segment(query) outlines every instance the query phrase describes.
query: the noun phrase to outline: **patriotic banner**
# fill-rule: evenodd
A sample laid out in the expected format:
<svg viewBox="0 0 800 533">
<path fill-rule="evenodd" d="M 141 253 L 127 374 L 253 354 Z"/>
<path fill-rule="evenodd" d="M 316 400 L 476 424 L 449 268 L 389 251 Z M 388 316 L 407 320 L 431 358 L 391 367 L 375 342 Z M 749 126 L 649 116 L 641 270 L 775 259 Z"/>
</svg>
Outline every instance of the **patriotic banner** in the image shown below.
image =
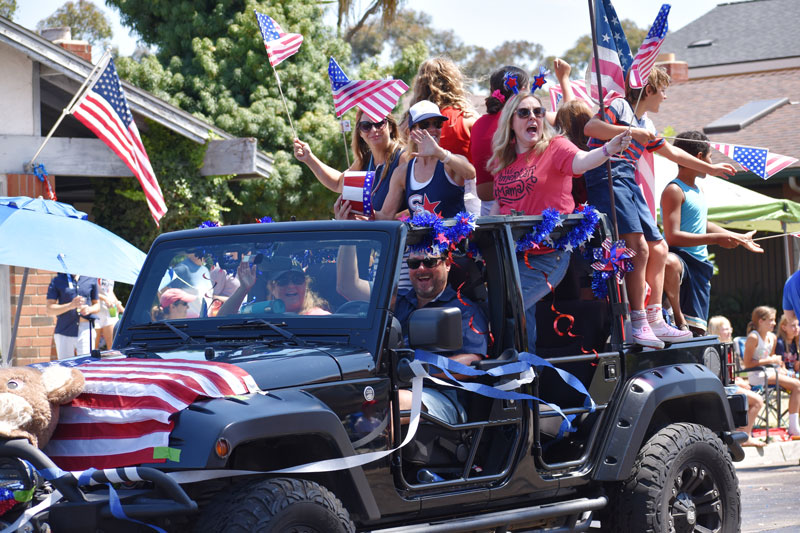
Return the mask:
<svg viewBox="0 0 800 533">
<path fill-rule="evenodd" d="M 610 0 L 595 0 L 595 20 L 601 80 L 604 92 L 613 91 L 625 95 L 625 76 L 631 64 L 633 58 L 620 21 Z M 597 79 L 595 68 L 595 59 L 593 54 L 586 72 L 586 85 L 593 99 L 598 100 Z"/>
<path fill-rule="evenodd" d="M 255 392 L 258 388 L 254 380 L 247 372 L 233 365 L 210 361 L 182 360 L 121 359 L 100 361 L 94 360 L 76 367 L 84 374 L 86 383 L 84 392 L 69 405 L 61 406 L 59 424 L 45 451 L 59 467 L 65 470 L 83 470 L 89 468 L 112 468 L 147 463 L 164 463 L 168 457 L 176 460 L 174 452 L 168 448 L 170 433 L 175 425 L 174 415 L 187 407 L 200 398 L 218 398 Z"/>
<path fill-rule="evenodd" d="M 795 163 L 799 159 L 788 156 L 772 153 L 766 148 L 753 147 L 721 143 L 715 143 L 711 142 L 711 147 L 719 151 L 739 164 L 747 170 L 752 172 L 765 180 L 777 173 L 781 170 Z"/>
<path fill-rule="evenodd" d="M 654 221 L 656 220 L 656 211 L 655 184 L 654 161 L 654 156 L 652 152 L 645 150 L 638 160 L 635 173 L 635 181 L 642 191 Z"/>
<path fill-rule="evenodd" d="M 631 88 L 639 89 L 645 86 L 652 68 L 655 62 L 663 42 L 668 30 L 668 25 L 667 18 L 669 14 L 671 5 L 663 3 L 658 14 L 645 39 L 642 43 L 632 64 L 629 75 L 629 84 Z"/>
<path fill-rule="evenodd" d="M 102 71 L 101 75 L 91 84 L 69 112 L 92 131 L 115 153 L 119 156 L 136 177 L 143 189 L 149 209 L 157 225 L 167 210 L 162 192 L 147 155 L 124 93 L 113 59 L 109 58 L 108 64 Z"/>
<path fill-rule="evenodd" d="M 599 104 L 592 98 L 587 91 L 585 83 L 573 80 L 569 80 L 574 96 L 583 101 L 592 108 Z M 549 91 L 551 102 L 551 110 L 556 111 L 563 98 L 563 88 L 559 85 L 549 87 Z M 604 101 L 606 106 L 615 99 L 624 96 L 615 91 L 607 91 Z"/>
<path fill-rule="evenodd" d="M 330 58 L 328 71 L 333 94 L 336 116 L 340 117 L 352 107 L 357 106 L 373 121 L 383 120 L 392 110 L 396 106 L 400 96 L 409 89 L 408 85 L 401 80 L 390 79 L 365 81 L 359 80 L 349 80 L 345 74 L 334 59 Z"/>
<path fill-rule="evenodd" d="M 285 33 L 277 22 L 267 15 L 255 11 L 256 18 L 260 29 L 271 66 L 275 67 L 283 61 L 298 52 L 303 40 L 303 35 L 295 33 Z"/>
<path fill-rule="evenodd" d="M 342 195 L 343 199 L 350 202 L 352 210 L 368 216 L 372 214 L 371 196 L 375 174 L 373 171 L 361 172 L 348 171 L 343 174 L 344 179 Z"/>
</svg>

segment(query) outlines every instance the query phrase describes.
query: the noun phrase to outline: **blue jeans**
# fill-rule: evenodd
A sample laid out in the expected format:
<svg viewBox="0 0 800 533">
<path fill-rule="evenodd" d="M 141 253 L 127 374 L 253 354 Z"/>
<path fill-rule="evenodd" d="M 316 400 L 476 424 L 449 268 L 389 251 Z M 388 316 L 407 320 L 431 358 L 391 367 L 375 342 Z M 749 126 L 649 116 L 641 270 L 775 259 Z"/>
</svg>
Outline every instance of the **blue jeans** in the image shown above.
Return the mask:
<svg viewBox="0 0 800 533">
<path fill-rule="evenodd" d="M 526 326 L 528 342 L 528 348 L 531 352 L 535 352 L 536 338 L 536 318 L 535 314 L 536 304 L 539 300 L 550 292 L 548 281 L 554 288 L 563 280 L 570 262 L 571 252 L 556 250 L 552 253 L 540 255 L 529 255 L 528 262 L 533 269 L 527 267 L 523 254 L 518 257 L 518 265 L 524 306 L 526 310 Z M 547 276 L 547 282 L 545 278 L 545 272 Z"/>
</svg>

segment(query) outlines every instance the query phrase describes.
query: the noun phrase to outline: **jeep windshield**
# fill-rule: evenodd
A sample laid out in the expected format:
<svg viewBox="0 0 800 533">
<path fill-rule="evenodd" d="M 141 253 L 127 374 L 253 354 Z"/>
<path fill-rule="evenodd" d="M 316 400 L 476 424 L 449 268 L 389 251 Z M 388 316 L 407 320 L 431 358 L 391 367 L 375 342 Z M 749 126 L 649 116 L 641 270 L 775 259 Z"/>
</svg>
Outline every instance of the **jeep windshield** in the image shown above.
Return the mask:
<svg viewBox="0 0 800 533">
<path fill-rule="evenodd" d="M 124 327 L 143 332 L 179 328 L 176 339 L 182 332 L 193 336 L 201 330 L 207 335 L 211 328 L 233 334 L 265 321 L 280 328 L 300 327 L 336 328 L 336 324 L 366 327 L 377 305 L 378 293 L 371 288 L 383 279 L 390 254 L 385 252 L 389 238 L 385 233 L 369 231 L 283 232 L 238 234 L 215 230 L 193 233 L 192 237 L 165 241 L 153 247 L 136 289 L 136 297 L 129 302 Z"/>
</svg>

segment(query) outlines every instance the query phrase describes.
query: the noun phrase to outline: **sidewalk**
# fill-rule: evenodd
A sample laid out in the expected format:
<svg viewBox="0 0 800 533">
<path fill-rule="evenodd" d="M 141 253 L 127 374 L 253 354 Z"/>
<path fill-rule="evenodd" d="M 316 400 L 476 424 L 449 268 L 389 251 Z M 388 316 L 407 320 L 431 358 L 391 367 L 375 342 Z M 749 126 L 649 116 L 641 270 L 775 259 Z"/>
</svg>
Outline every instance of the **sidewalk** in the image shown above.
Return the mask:
<svg viewBox="0 0 800 533">
<path fill-rule="evenodd" d="M 741 469 L 780 466 L 800 465 L 800 440 L 781 441 L 775 440 L 763 448 L 745 447 L 745 458 L 740 462 L 733 463 L 736 469 Z"/>
</svg>

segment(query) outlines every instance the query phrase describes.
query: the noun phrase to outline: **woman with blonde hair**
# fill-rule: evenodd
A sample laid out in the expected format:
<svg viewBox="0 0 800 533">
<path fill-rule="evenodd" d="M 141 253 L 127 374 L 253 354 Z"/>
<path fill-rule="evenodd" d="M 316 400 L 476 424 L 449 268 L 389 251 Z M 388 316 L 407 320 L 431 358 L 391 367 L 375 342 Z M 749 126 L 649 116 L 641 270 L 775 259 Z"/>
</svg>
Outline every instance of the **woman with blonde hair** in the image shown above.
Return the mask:
<svg viewBox="0 0 800 533">
<path fill-rule="evenodd" d="M 775 354 L 776 336 L 773 332 L 776 324 L 776 310 L 768 306 L 758 306 L 752 312 L 751 321 L 748 325 L 748 332 L 743 355 L 743 366 L 745 370 L 758 366 L 775 365 L 779 367 L 777 371 L 773 368 L 753 370 L 748 373 L 748 382 L 755 386 L 764 386 L 765 378 L 768 384 L 773 385 L 777 382 L 780 387 L 790 392 L 789 407 L 789 426 L 788 431 L 791 436 L 800 436 L 800 418 L 797 414 L 800 410 L 800 380 L 788 376 L 782 365 L 782 357 Z"/>
<path fill-rule="evenodd" d="M 375 177 L 372 188 L 372 205 L 375 210 L 381 209 L 389 189 L 389 184 L 392 174 L 402 160 L 404 151 L 397 123 L 394 117 L 390 114 L 378 122 L 374 122 L 358 108 L 352 135 L 351 144 L 354 160 L 347 171 L 375 171 Z M 343 189 L 344 173 L 334 169 L 321 161 L 311 150 L 308 144 L 298 139 L 294 139 L 294 154 L 297 159 L 305 164 L 325 187 L 334 192 L 341 193 Z"/>
<path fill-rule="evenodd" d="M 796 316 L 791 316 L 787 314 L 783 314 L 779 322 L 778 327 L 776 347 L 776 354 L 782 356 L 785 368 L 790 374 L 795 373 L 800 371 L 800 362 L 798 340 L 798 336 L 800 333 L 800 325 Z"/>
<path fill-rule="evenodd" d="M 736 375 L 734 382 L 738 388 L 737 392 L 747 396 L 748 402 L 748 425 L 739 429 L 747 433 L 749 439 L 743 443 L 742 446 L 762 447 L 767 446 L 765 442 L 755 439 L 752 435 L 752 430 L 758 415 L 764 405 L 764 401 L 761 395 L 751 390 L 749 383 Z M 718 336 L 720 342 L 729 343 L 733 341 L 732 328 L 729 320 L 723 316 L 719 315 L 710 318 L 708 321 L 708 335 L 714 335 Z"/>
<path fill-rule="evenodd" d="M 545 119 L 546 111 L 537 97 L 530 93 L 520 93 L 511 98 L 503 108 L 492 143 L 493 153 L 487 167 L 494 175 L 494 197 L 500 214 L 507 215 L 513 211 L 538 216 L 547 208 L 553 208 L 564 214 L 572 213 L 576 206 L 571 194 L 573 177 L 602 164 L 615 154 L 626 149 L 630 141 L 630 133 L 622 132 L 603 146 L 590 151 L 582 151 L 564 137 L 556 134 Z M 564 278 L 571 252 L 543 247 L 526 260 L 523 256 L 518 257 L 526 315 L 529 348 L 534 349 L 536 336 L 535 303 Z"/>
</svg>

